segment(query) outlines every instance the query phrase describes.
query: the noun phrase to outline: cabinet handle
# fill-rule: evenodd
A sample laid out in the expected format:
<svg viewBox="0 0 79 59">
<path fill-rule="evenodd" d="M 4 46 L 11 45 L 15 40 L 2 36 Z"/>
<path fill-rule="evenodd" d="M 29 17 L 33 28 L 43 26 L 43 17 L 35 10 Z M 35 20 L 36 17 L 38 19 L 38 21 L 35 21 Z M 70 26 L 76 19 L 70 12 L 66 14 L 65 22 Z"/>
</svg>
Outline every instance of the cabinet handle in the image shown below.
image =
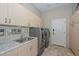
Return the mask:
<svg viewBox="0 0 79 59">
<path fill-rule="evenodd" d="M 7 23 L 7 18 L 5 16 L 5 23 Z"/>
<path fill-rule="evenodd" d="M 30 52 L 32 49 L 32 45 L 30 48 Z"/>
<path fill-rule="evenodd" d="M 9 17 L 9 24 L 11 24 L 11 19 Z"/>
</svg>

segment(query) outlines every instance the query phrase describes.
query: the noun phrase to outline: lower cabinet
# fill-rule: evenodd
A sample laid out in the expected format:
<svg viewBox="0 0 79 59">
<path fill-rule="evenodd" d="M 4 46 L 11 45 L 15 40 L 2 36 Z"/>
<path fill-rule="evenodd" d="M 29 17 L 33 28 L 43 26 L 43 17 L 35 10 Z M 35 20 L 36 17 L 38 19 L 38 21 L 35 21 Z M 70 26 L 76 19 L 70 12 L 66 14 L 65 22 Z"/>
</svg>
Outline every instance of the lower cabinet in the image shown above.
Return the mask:
<svg viewBox="0 0 79 59">
<path fill-rule="evenodd" d="M 29 42 L 23 45 L 18 48 L 17 49 L 18 56 L 36 56 L 37 54 L 37 39 L 34 39 Z"/>
<path fill-rule="evenodd" d="M 29 56 L 30 55 L 29 51 L 29 47 L 28 43 L 26 44 L 25 44 L 17 48 L 17 55 L 20 56 Z"/>
<path fill-rule="evenodd" d="M 29 51 L 31 56 L 33 56 L 37 55 L 37 49 L 38 51 L 37 47 L 38 49 L 37 44 L 38 43 L 34 43 L 38 41 L 37 40 L 33 40 L 30 45 L 30 43 L 29 42 L 30 47 L 29 45 Z"/>
<path fill-rule="evenodd" d="M 18 47 L 7 52 L 1 55 L 4 56 L 36 56 L 37 54 L 37 39 L 34 39 L 30 41 L 26 43 L 25 43 L 22 45 Z"/>
</svg>

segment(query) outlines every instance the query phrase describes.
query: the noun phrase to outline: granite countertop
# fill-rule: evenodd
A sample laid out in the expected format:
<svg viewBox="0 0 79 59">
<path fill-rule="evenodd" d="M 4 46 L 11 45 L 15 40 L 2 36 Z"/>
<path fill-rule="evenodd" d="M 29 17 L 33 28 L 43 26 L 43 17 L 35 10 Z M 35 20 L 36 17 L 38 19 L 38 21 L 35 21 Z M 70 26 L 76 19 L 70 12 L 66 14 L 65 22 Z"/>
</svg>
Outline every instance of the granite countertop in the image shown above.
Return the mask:
<svg viewBox="0 0 79 59">
<path fill-rule="evenodd" d="M 28 40 L 22 43 L 19 43 L 12 40 L 13 41 L 8 41 L 0 44 L 0 54 L 2 54 L 6 52 L 16 48 L 22 45 L 30 42 L 32 40 Z M 34 39 L 36 37 L 29 37 Z"/>
</svg>

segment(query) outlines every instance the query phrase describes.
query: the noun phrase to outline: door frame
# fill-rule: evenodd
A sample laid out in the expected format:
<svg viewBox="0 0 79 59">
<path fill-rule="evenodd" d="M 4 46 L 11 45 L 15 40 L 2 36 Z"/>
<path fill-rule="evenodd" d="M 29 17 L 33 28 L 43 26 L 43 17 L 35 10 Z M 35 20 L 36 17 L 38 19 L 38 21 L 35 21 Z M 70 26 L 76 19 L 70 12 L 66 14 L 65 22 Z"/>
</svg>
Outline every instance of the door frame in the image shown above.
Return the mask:
<svg viewBox="0 0 79 59">
<path fill-rule="evenodd" d="M 67 47 L 67 25 L 68 27 L 67 23 L 67 19 L 65 18 L 55 18 L 54 20 L 59 19 L 60 20 L 65 19 L 66 21 L 66 34 L 65 32 L 66 36 L 65 41 L 65 46 L 63 47 Z M 50 32 L 51 37 L 50 35 L 50 40 L 54 39 L 53 38 L 52 33 L 52 26 L 51 26 L 53 19 L 52 21 L 51 19 L 50 26 L 50 30 L 51 34 Z M 49 44 L 54 44 L 54 42 L 50 41 L 51 43 Z"/>
</svg>

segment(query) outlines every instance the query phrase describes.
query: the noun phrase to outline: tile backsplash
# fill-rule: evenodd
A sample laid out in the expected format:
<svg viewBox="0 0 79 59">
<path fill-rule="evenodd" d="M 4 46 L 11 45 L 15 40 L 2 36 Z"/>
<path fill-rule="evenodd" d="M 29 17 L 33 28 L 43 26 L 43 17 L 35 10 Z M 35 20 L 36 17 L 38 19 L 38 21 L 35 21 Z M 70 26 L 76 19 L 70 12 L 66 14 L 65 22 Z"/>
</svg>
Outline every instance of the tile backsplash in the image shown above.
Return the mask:
<svg viewBox="0 0 79 59">
<path fill-rule="evenodd" d="M 22 34 L 23 37 L 28 37 L 29 35 L 29 28 L 27 28 L 21 27 L 23 28 L 15 27 L 10 27 L 0 26 L 0 29 L 4 29 L 5 31 L 4 30 L 4 35 L 2 36 L 0 36 L 0 43 L 1 43 L 12 40 L 20 39 Z"/>
</svg>

